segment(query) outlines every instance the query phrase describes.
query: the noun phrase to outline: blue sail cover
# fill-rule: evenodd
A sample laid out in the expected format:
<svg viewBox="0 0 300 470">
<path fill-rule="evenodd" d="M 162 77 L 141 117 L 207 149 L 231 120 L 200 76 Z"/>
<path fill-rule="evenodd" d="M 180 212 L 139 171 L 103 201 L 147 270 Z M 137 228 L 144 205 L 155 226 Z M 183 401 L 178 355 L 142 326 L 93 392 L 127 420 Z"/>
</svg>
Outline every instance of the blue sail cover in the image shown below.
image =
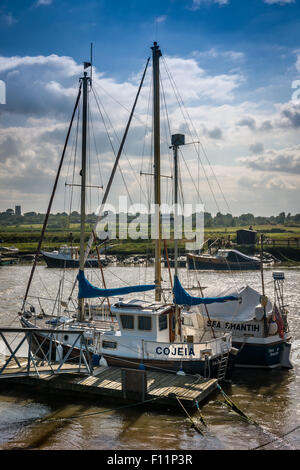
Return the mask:
<svg viewBox="0 0 300 470">
<path fill-rule="evenodd" d="M 120 288 L 116 288 L 108 289 L 98 288 L 94 286 L 85 278 L 84 271 L 80 270 L 77 277 L 79 285 L 78 299 L 84 298 L 107 297 L 121 295 L 137 292 L 143 292 L 155 289 L 155 285 L 141 285 L 124 287 Z"/>
<path fill-rule="evenodd" d="M 174 299 L 174 303 L 178 305 L 188 305 L 190 306 L 203 304 L 222 303 L 228 301 L 237 301 L 240 299 L 234 296 L 216 297 L 211 298 L 193 297 L 187 292 L 183 288 L 177 276 L 174 276 L 174 285 L 173 289 Z"/>
</svg>

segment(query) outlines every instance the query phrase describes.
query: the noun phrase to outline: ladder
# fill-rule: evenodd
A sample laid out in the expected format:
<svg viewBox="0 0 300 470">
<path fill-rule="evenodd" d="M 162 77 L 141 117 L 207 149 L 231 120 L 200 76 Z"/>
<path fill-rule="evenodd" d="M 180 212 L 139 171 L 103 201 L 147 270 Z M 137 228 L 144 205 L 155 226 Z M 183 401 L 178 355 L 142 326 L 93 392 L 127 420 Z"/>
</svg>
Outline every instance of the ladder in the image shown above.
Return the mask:
<svg viewBox="0 0 300 470">
<path fill-rule="evenodd" d="M 225 352 L 227 353 L 223 353 L 220 360 L 219 365 L 217 377 L 218 381 L 220 381 L 224 380 L 226 375 L 228 363 L 229 352 Z"/>
</svg>

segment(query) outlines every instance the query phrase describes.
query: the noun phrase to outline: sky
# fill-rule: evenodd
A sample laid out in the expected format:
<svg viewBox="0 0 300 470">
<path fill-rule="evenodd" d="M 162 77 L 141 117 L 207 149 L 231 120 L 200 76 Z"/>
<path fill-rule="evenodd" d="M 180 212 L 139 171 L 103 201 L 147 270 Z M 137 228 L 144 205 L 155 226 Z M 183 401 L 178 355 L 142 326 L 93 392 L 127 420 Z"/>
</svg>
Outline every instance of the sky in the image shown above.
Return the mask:
<svg viewBox="0 0 300 470">
<path fill-rule="evenodd" d="M 0 211 L 21 204 L 23 211 L 45 212 L 58 165 L 83 69 L 83 62 L 90 60 L 90 43 L 93 42 L 93 90 L 90 94 L 90 109 L 93 125 L 90 136 L 89 171 L 91 185 L 106 185 L 114 160 L 113 148 L 117 151 L 153 41 L 158 41 L 163 55 L 161 61 L 162 97 L 162 171 L 171 175 L 168 125 L 172 134 L 180 132 L 186 134 L 186 142 L 202 142 L 181 149 L 180 173 L 185 202 L 202 201 L 206 211 L 237 214 L 250 213 L 265 216 L 276 215 L 283 211 L 293 214 L 300 212 L 300 0 L 86 0 L 0 0 L 0 78 L 6 89 L 6 104 L 0 104 Z M 152 72 L 149 68 L 137 107 L 137 117 L 133 121 L 109 202 L 116 204 L 118 195 L 129 196 L 130 202 L 147 202 L 151 195 L 150 178 L 139 174 L 141 170 L 151 172 L 151 118 L 149 112 Z M 74 178 L 72 173 L 76 134 L 74 129 L 52 213 L 79 209 L 79 194 L 66 194 L 65 182 L 79 182 L 78 150 Z M 101 189 L 92 188 L 89 192 L 89 208 L 92 212 L 101 200 Z M 169 203 L 171 196 L 171 180 L 163 177 L 163 198 Z M 105 108 L 106 129 L 100 118 L 99 103 Z M 167 115 L 164 107 L 164 97 L 167 104 Z M 184 108 L 178 106 L 178 101 L 184 103 Z"/>
</svg>

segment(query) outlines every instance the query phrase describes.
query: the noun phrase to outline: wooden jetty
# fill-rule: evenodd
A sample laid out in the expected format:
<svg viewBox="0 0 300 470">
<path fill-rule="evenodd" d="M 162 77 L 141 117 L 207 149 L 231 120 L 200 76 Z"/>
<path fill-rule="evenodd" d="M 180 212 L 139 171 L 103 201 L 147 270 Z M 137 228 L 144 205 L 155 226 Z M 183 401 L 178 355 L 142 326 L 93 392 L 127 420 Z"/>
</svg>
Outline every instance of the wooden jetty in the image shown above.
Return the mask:
<svg viewBox="0 0 300 470">
<path fill-rule="evenodd" d="M 70 348 L 58 355 L 52 353 L 52 346 L 55 340 L 56 329 L 18 328 L 0 328 L 0 339 L 6 348 L 6 354 L 0 355 L 0 384 L 23 385 L 33 385 L 36 390 L 53 391 L 63 394 L 75 394 L 82 397 L 89 395 L 103 399 L 111 399 L 118 403 L 122 402 L 139 403 L 148 402 L 161 405 L 179 406 L 178 399 L 185 407 L 190 408 L 206 399 L 218 386 L 218 379 L 206 379 L 198 375 L 181 375 L 152 368 L 138 369 L 102 366 L 95 368 L 92 363 L 90 354 L 88 352 L 83 330 L 71 330 L 76 337 Z M 27 343 L 28 349 L 27 357 L 18 357 L 17 354 L 21 347 Z M 19 337 L 12 347 L 9 337 L 12 333 Z M 76 346 L 76 361 L 71 353 Z M 41 336 L 42 331 L 46 336 Z M 46 339 L 48 343 L 45 349 Z"/>
<path fill-rule="evenodd" d="M 49 391 L 65 392 L 84 397 L 88 395 L 120 402 L 151 402 L 157 405 L 167 405 L 179 407 L 177 397 L 186 408 L 194 408 L 196 402 L 200 403 L 208 397 L 211 393 L 217 389 L 218 379 L 205 379 L 199 376 L 187 375 L 183 376 L 170 373 L 150 370 L 124 369 L 116 367 L 98 367 L 91 376 L 78 371 L 78 364 L 63 364 L 57 374 L 58 364 L 52 364 L 50 370 L 49 365 L 38 365 L 34 368 L 31 367 L 29 376 L 27 372 L 27 360 L 20 360 L 21 368 L 16 365 L 11 365 L 6 368 L 6 374 L 0 383 L 15 383 L 34 386 L 35 390 L 39 389 Z"/>
</svg>

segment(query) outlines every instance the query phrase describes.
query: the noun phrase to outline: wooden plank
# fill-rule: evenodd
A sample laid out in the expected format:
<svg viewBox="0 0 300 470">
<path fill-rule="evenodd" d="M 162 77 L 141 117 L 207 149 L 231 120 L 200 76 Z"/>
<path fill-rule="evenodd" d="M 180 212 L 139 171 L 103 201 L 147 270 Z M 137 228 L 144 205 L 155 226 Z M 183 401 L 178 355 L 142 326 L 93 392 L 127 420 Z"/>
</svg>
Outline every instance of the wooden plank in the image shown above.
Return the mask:
<svg viewBox="0 0 300 470">
<path fill-rule="evenodd" d="M 78 364 L 66 364 L 61 368 L 60 372 L 65 372 L 65 377 L 59 374 L 53 374 L 48 365 L 36 367 L 42 375 L 40 378 L 32 375 L 32 379 L 49 384 L 53 388 L 77 391 L 82 394 L 87 392 L 109 397 L 122 397 L 122 390 L 121 369 L 117 367 L 108 367 L 100 369 L 97 374 L 84 377 L 82 375 L 78 377 Z M 184 376 L 173 374 L 166 372 L 147 371 L 147 397 L 162 397 L 155 403 L 167 403 L 172 405 L 176 405 L 176 399 L 168 397 L 169 394 L 174 394 L 178 396 L 188 408 L 194 405 L 195 398 L 200 401 L 207 397 L 210 393 L 216 389 L 217 379 L 197 380 L 195 376 L 188 375 Z M 9 368 L 11 375 L 17 376 L 19 370 L 21 369 L 15 366 Z M 23 371 L 25 377 L 27 361 L 23 361 Z M 35 374 L 35 369 L 31 363 L 31 372 Z M 59 364 L 54 364 L 53 367 L 56 372 Z"/>
<path fill-rule="evenodd" d="M 157 377 L 157 378 L 151 385 L 148 389 L 147 393 L 153 393 L 154 390 L 165 387 L 166 384 L 173 384 L 174 378 L 168 374 L 165 375 L 167 376 L 163 376 L 161 373 L 161 375 Z"/>
<path fill-rule="evenodd" d="M 103 379 L 99 380 L 99 382 L 95 383 L 94 387 L 108 389 L 110 388 L 109 385 L 111 382 L 111 381 L 106 379 Z"/>
<path fill-rule="evenodd" d="M 116 370 L 118 371 L 114 371 L 114 374 L 109 374 L 109 376 L 104 375 L 101 377 L 99 377 L 99 383 L 103 381 L 104 380 L 106 381 L 105 388 L 109 388 L 111 383 L 120 382 L 121 384 L 121 374 L 120 370 Z M 98 384 L 97 386 L 99 386 Z"/>
<path fill-rule="evenodd" d="M 119 369 L 116 367 L 109 367 L 104 371 L 103 371 L 101 375 L 108 379 L 109 379 L 121 374 L 120 369 Z"/>
<path fill-rule="evenodd" d="M 106 383 L 113 382 L 116 380 L 120 380 L 120 371 L 112 370 L 114 371 L 109 371 L 106 373 L 104 372 L 100 374 L 100 375 L 96 377 L 98 379 L 98 383 L 100 383 L 104 381 L 104 380 L 108 382 Z"/>
<path fill-rule="evenodd" d="M 170 385 L 169 389 L 164 389 L 165 394 L 173 393 L 177 394 L 186 395 L 190 392 L 192 384 L 188 383 L 187 382 L 186 377 L 182 376 L 176 376 Z"/>
</svg>

